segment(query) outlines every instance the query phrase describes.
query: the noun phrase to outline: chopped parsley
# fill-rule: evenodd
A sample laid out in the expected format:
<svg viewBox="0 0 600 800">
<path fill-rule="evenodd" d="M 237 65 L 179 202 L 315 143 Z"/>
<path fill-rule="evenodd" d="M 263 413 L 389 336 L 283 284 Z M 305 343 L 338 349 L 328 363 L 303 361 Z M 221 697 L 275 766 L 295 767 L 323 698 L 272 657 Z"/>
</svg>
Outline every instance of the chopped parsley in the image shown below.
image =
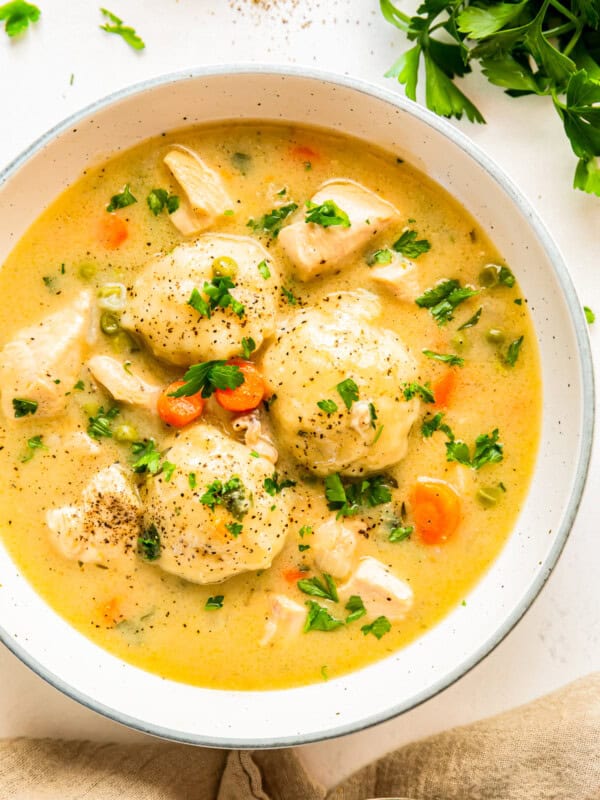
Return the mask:
<svg viewBox="0 0 600 800">
<path fill-rule="evenodd" d="M 427 403 L 435 403 L 435 397 L 430 387 L 429 382 L 424 385 L 422 385 L 416 382 L 405 383 L 403 387 L 403 395 L 406 401 L 413 399 L 416 395 L 420 396 L 423 401 Z"/>
<path fill-rule="evenodd" d="M 368 407 L 371 427 L 376 430 L 376 421 L 378 417 L 375 406 L 372 402 L 368 402 Z"/>
<path fill-rule="evenodd" d="M 343 483 L 339 474 L 335 473 L 325 478 L 325 494 L 330 510 L 337 510 L 337 516 L 351 516 L 357 514 L 363 507 L 373 507 L 391 502 L 392 497 L 388 478 L 382 475 L 374 476 L 357 481 Z"/>
<path fill-rule="evenodd" d="M 363 626 L 360 628 L 364 635 L 373 634 L 378 640 L 391 630 L 391 624 L 387 617 L 384 616 L 380 616 L 371 623 Z"/>
<path fill-rule="evenodd" d="M 113 407 L 105 411 L 102 406 L 96 415 L 88 418 L 87 434 L 92 438 L 99 439 L 103 437 L 108 438 L 112 438 L 112 433 L 111 424 L 114 419 L 119 413 L 119 407 Z"/>
<path fill-rule="evenodd" d="M 317 406 L 328 416 L 334 413 L 338 410 L 337 404 L 332 400 L 326 399 L 317 402 Z"/>
<path fill-rule="evenodd" d="M 180 205 L 180 200 L 178 195 L 170 194 L 164 189 L 159 188 L 151 190 L 146 199 L 150 211 L 157 217 L 165 208 L 169 215 L 177 211 Z"/>
<path fill-rule="evenodd" d="M 197 479 L 196 474 L 195 472 L 192 472 L 188 473 L 188 484 L 191 490 L 195 489 L 197 485 Z"/>
<path fill-rule="evenodd" d="M 221 505 L 233 515 L 237 520 L 241 520 L 249 510 L 249 502 L 246 496 L 246 490 L 244 485 L 238 476 L 233 476 L 228 480 L 224 482 L 217 479 L 207 486 L 205 492 L 200 498 L 200 502 L 212 510 L 214 510 L 217 505 Z"/>
<path fill-rule="evenodd" d="M 290 203 L 271 210 L 257 220 L 252 218 L 248 220 L 247 227 L 251 228 L 255 233 L 268 233 L 275 239 L 280 231 L 286 218 L 295 211 L 299 206 L 295 203 Z"/>
<path fill-rule="evenodd" d="M 218 595 L 216 596 L 212 596 L 208 598 L 204 606 L 205 610 L 218 610 L 223 608 L 224 599 L 224 595 Z"/>
<path fill-rule="evenodd" d="M 392 528 L 389 533 L 388 540 L 393 543 L 401 542 L 409 539 L 412 534 L 414 529 L 413 526 L 407 526 L 399 525 Z"/>
<path fill-rule="evenodd" d="M 281 291 L 286 300 L 289 305 L 297 305 L 297 299 L 289 289 L 283 286 L 282 285 Z"/>
<path fill-rule="evenodd" d="M 482 434 L 476 438 L 473 455 L 471 456 L 467 444 L 459 440 L 452 440 L 446 443 L 446 456 L 448 461 L 455 461 L 477 470 L 487 464 L 497 463 L 503 460 L 503 445 L 498 442 L 499 436 L 498 429 L 494 429 L 490 434 Z"/>
<path fill-rule="evenodd" d="M 325 607 L 312 600 L 307 602 L 308 610 L 307 618 L 304 627 L 304 632 L 315 631 L 322 631 L 329 632 L 343 625 L 343 621 L 334 618 Z"/>
<path fill-rule="evenodd" d="M 296 482 L 290 479 L 284 479 L 279 482 L 278 473 L 275 471 L 271 477 L 264 478 L 263 486 L 268 495 L 274 496 L 279 493 L 284 489 L 292 487 L 296 485 Z"/>
<path fill-rule="evenodd" d="M 322 582 L 319 578 L 315 577 L 307 579 L 302 579 L 297 582 L 298 588 L 305 594 L 330 600 L 337 603 L 339 599 L 335 583 L 331 575 L 324 573 Z"/>
<path fill-rule="evenodd" d="M 410 259 L 416 259 L 421 255 L 428 252 L 431 248 L 430 242 L 425 239 L 417 239 L 418 234 L 416 230 L 406 230 L 392 246 L 394 250 L 403 256 Z"/>
<path fill-rule="evenodd" d="M 43 435 L 37 435 L 32 437 L 27 440 L 27 450 L 25 454 L 20 459 L 22 463 L 26 463 L 33 459 L 35 454 L 36 450 L 48 450 L 47 446 L 42 443 Z"/>
<path fill-rule="evenodd" d="M 511 288 L 514 286 L 516 280 L 514 275 L 508 267 L 504 266 L 500 266 L 498 273 L 498 282 L 501 284 Z"/>
<path fill-rule="evenodd" d="M 350 613 L 346 620 L 346 624 L 349 624 L 367 614 L 367 612 L 361 597 L 357 595 L 351 595 L 345 606 L 345 610 L 349 611 Z"/>
<path fill-rule="evenodd" d="M 310 545 L 306 544 L 300 544 L 298 545 L 298 549 L 300 552 L 304 552 L 309 549 L 310 549 Z"/>
<path fill-rule="evenodd" d="M 36 23 L 42 13 L 38 7 L 23 0 L 13 0 L 1 6 L 0 7 L 0 21 L 5 21 L 5 32 L 10 38 L 19 35 L 27 29 L 30 23 Z"/>
<path fill-rule="evenodd" d="M 132 466 L 133 471 L 137 473 L 149 473 L 155 476 L 160 470 L 161 453 L 156 447 L 156 441 L 152 438 L 141 441 L 132 442 L 132 454 L 137 457 Z"/>
<path fill-rule="evenodd" d="M 589 325 L 593 324 L 594 323 L 596 318 L 594 312 L 591 308 L 587 306 L 583 306 L 583 308 L 586 320 Z"/>
<path fill-rule="evenodd" d="M 73 389 L 75 390 L 82 391 L 86 388 L 85 387 L 84 381 L 80 379 L 74 384 Z"/>
<path fill-rule="evenodd" d="M 358 387 L 354 380 L 349 377 L 335 386 L 346 407 L 349 411 L 354 402 L 358 401 L 359 397 L 359 392 Z"/>
<path fill-rule="evenodd" d="M 155 561 L 160 557 L 161 547 L 160 536 L 156 526 L 153 522 L 137 539 L 138 552 L 144 560 L 151 561 Z"/>
<path fill-rule="evenodd" d="M 176 469 L 176 465 L 174 463 L 167 461 L 163 461 L 161 469 L 161 474 L 163 475 L 165 482 L 170 482 L 174 473 Z"/>
<path fill-rule="evenodd" d="M 445 363 L 451 366 L 464 366 L 464 359 L 456 354 L 444 354 L 435 352 L 424 348 L 422 351 L 425 356 L 431 359 Z"/>
<path fill-rule="evenodd" d="M 243 525 L 238 522 L 233 522 L 225 524 L 225 528 L 229 531 L 234 538 L 236 538 L 242 533 L 243 529 Z"/>
<path fill-rule="evenodd" d="M 320 204 L 317 204 L 311 201 L 307 201 L 306 206 L 307 212 L 305 216 L 305 222 L 319 225 L 326 228 L 336 226 L 347 228 L 351 227 L 351 222 L 348 214 L 344 211 L 332 200 L 327 200 Z"/>
<path fill-rule="evenodd" d="M 474 326 L 478 323 L 482 313 L 483 307 L 480 307 L 475 313 L 472 317 L 471 317 L 464 323 L 457 328 L 458 331 L 464 330 Z"/>
<path fill-rule="evenodd" d="M 249 359 L 251 355 L 256 349 L 256 345 L 255 340 L 251 337 L 243 337 L 241 345 L 242 347 L 242 354 L 245 359 Z"/>
<path fill-rule="evenodd" d="M 453 319 L 453 312 L 458 305 L 470 297 L 477 295 L 478 291 L 467 286 L 462 288 L 459 281 L 455 279 L 443 279 L 433 287 L 428 289 L 419 297 L 415 301 L 418 306 L 429 310 L 433 317 L 440 326 Z"/>
<path fill-rule="evenodd" d="M 381 265 L 387 265 L 391 263 L 393 258 L 393 254 L 390 249 L 384 248 L 386 249 L 379 249 L 372 253 L 367 260 L 368 266 Z"/>
<path fill-rule="evenodd" d="M 505 358 L 505 363 L 513 368 L 519 358 L 520 350 L 524 339 L 523 335 L 518 338 L 514 340 L 509 344 L 507 352 Z"/>
<path fill-rule="evenodd" d="M 423 422 L 421 428 L 421 432 L 424 438 L 428 438 L 432 436 L 434 432 L 439 430 L 445 433 L 450 440 L 454 440 L 454 434 L 448 425 L 442 422 L 444 415 L 442 412 L 438 412 L 432 417 L 427 417 Z"/>
<path fill-rule="evenodd" d="M 191 366 L 184 376 L 185 383 L 169 396 L 177 397 L 193 395 L 201 391 L 203 399 L 210 397 L 216 389 L 235 389 L 244 383 L 244 376 L 238 365 L 227 364 L 225 360 L 214 360 Z"/>
<path fill-rule="evenodd" d="M 28 415 L 32 415 L 36 413 L 38 409 L 38 402 L 33 400 L 13 398 L 12 403 L 15 418 L 21 418 Z"/>
<path fill-rule="evenodd" d="M 303 525 L 300 529 L 299 534 L 300 538 L 304 538 L 304 536 L 311 535 L 313 531 L 312 526 L 307 525 Z"/>
<path fill-rule="evenodd" d="M 262 260 L 257 266 L 257 268 L 262 277 L 266 280 L 271 277 L 271 273 L 268 265 L 266 260 Z"/>
<path fill-rule="evenodd" d="M 112 196 L 110 201 L 105 210 L 110 213 L 129 206 L 133 204 L 137 203 L 137 199 L 131 192 L 129 184 L 125 184 L 123 191 Z"/>
<path fill-rule="evenodd" d="M 100 8 L 101 12 L 109 21 L 99 27 L 109 33 L 121 36 L 126 43 L 135 50 L 141 50 L 145 48 L 145 44 L 133 28 L 124 25 L 122 20 L 114 14 L 105 8 Z"/>
<path fill-rule="evenodd" d="M 224 308 L 231 307 L 232 311 L 240 318 L 244 316 L 245 310 L 244 305 L 235 299 L 229 291 L 237 286 L 229 276 L 220 276 L 212 278 L 211 283 L 205 282 L 202 289 L 202 294 L 195 288 L 194 288 L 187 304 L 193 307 L 200 315 L 210 318 L 213 311 L 219 308 Z M 208 300 L 201 295 L 207 295 Z"/>
</svg>

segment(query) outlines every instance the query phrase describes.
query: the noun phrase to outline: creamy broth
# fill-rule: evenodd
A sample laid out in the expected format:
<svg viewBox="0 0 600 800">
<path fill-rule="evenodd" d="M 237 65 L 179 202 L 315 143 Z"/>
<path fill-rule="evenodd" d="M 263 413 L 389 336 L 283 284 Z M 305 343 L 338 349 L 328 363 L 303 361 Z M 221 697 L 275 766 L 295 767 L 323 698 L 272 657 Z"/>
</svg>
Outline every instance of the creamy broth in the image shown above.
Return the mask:
<svg viewBox="0 0 600 800">
<path fill-rule="evenodd" d="M 394 331 L 417 363 L 417 384 L 435 388 L 451 372 L 453 384 L 447 405 L 420 402 L 404 459 L 381 470 L 390 486 L 391 500 L 348 517 L 349 524 L 358 522 L 353 570 L 363 557 L 375 557 L 412 590 L 412 607 L 379 638 L 361 629 L 374 620 L 373 613 L 329 631 L 312 630 L 263 640 L 273 597 L 281 594 L 304 608 L 307 601 L 319 602 L 336 620 L 348 617 L 344 605 L 301 593 L 296 579 L 323 576 L 314 559 L 313 530 L 337 513 L 328 509 L 323 476 L 310 474 L 272 434 L 278 451 L 277 475 L 297 482 L 270 498 L 274 505 L 285 501 L 286 519 L 278 534 L 286 541 L 270 567 L 239 574 L 220 583 L 200 585 L 167 572 L 134 552 L 98 564 L 67 559 L 52 543 L 46 520 L 48 510 L 78 503 L 87 483 L 102 469 L 121 462 L 137 483 L 158 478 L 132 472 L 132 443 L 87 436 L 88 418 L 101 407 L 121 409 L 112 424 L 134 426 L 139 441 L 154 438 L 160 451 L 174 435 L 154 413 L 114 401 L 84 365 L 92 354 L 105 354 L 156 384 L 164 385 L 181 378 L 187 366 L 158 361 L 138 336 L 97 334 L 93 344 L 85 343 L 76 385 L 64 386 L 66 411 L 51 417 L 0 418 L 0 463 L 3 475 L 0 520 L 3 541 L 23 573 L 46 601 L 78 630 L 122 659 L 167 678 L 208 687 L 249 690 L 290 687 L 336 677 L 389 655 L 424 633 L 459 603 L 487 569 L 510 535 L 528 488 L 539 438 L 541 387 L 535 332 L 519 284 L 481 287 L 480 274 L 487 264 L 505 264 L 481 228 L 448 194 L 408 164 L 361 142 L 315 130 L 255 123 L 188 130 L 151 140 L 88 171 L 49 207 L 22 239 L 0 271 L 0 346 L 50 314 L 73 305 L 86 289 L 96 305 L 98 291 L 109 282 L 129 287 L 151 259 L 194 237 L 180 235 L 166 210 L 154 216 L 145 199 L 156 186 L 181 196 L 181 189 L 162 160 L 176 143 L 194 150 L 219 173 L 233 201 L 230 214 L 221 215 L 207 231 L 246 236 L 265 245 L 289 295 L 277 292 L 277 325 L 330 302 L 351 313 L 353 300 L 323 300 L 344 292 L 369 291 L 376 299 L 369 325 Z M 301 282 L 279 239 L 251 231 L 246 222 L 292 200 L 303 207 L 325 181 L 337 178 L 355 180 L 400 210 L 399 218 L 330 273 Z M 431 247 L 414 259 L 420 295 L 443 279 L 455 279 L 479 292 L 457 305 L 448 323 L 439 326 L 431 311 L 397 295 L 373 277 L 372 254 L 395 243 L 407 227 Z M 460 524 L 445 543 L 427 544 L 416 530 L 398 542 L 388 540 L 392 527 L 415 527 L 411 498 L 416 479 L 424 476 L 449 482 L 460 499 Z M 447 435 L 440 430 L 424 438 L 421 424 L 436 414 L 473 453 L 475 438 L 498 429 L 503 459 L 477 469 L 447 460 Z M 99 233 L 109 200 L 128 183 L 138 202 L 114 212 L 127 224 L 127 239 L 110 250 Z M 240 443 L 244 437 L 232 428 L 233 415 L 220 408 L 212 397 L 201 416 Z M 269 337 L 251 357 L 266 374 L 275 337 Z M 463 366 L 453 366 L 423 355 L 423 349 L 464 358 Z M 513 366 L 506 362 L 509 344 L 524 337 Z M 206 609 L 207 599 L 223 595 L 222 608 Z M 334 387 L 327 396 L 344 412 L 344 403 Z M 469 327 L 457 330 L 482 308 L 480 317 Z M 27 445 L 37 435 L 44 448 Z M 295 363 L 292 355 L 282 366 L 291 370 Z M 356 304 L 373 302 L 360 294 Z M 510 264 L 517 277 L 521 265 Z M 200 476 L 198 490 L 207 489 Z"/>
</svg>

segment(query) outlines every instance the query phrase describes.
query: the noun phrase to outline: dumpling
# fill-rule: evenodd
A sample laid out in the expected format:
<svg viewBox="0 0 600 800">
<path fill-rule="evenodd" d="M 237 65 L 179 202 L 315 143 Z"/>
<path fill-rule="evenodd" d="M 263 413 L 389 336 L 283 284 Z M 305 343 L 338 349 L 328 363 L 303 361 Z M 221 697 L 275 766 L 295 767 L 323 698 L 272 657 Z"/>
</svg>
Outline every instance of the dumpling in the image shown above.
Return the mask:
<svg viewBox="0 0 600 800">
<path fill-rule="evenodd" d="M 169 254 L 151 261 L 134 282 L 127 307 L 121 318 L 122 325 L 141 335 L 158 358 L 176 364 L 186 366 L 195 362 L 217 359 L 226 359 L 241 353 L 242 337 L 252 337 L 257 348 L 274 332 L 276 304 L 279 290 L 279 279 L 276 267 L 266 250 L 257 242 L 247 237 L 213 234 L 206 234 L 191 243 L 181 244 Z M 203 315 L 188 303 L 195 288 L 205 301 L 204 284 L 220 277 L 229 277 L 234 285 L 228 293 L 244 307 L 241 313 L 232 306 L 214 308 L 209 316 Z"/>
<path fill-rule="evenodd" d="M 299 211 L 288 225 L 282 229 L 279 235 L 279 242 L 295 266 L 298 277 L 305 281 L 317 276 L 331 272 L 345 259 L 365 246 L 370 239 L 382 231 L 393 221 L 399 217 L 399 213 L 395 207 L 367 188 L 353 181 L 337 179 L 325 182 L 310 201 L 318 206 L 331 200 L 348 215 L 350 226 L 335 225 L 328 227 L 305 221 L 306 209 Z"/>
<path fill-rule="evenodd" d="M 168 482 L 162 474 L 150 478 L 141 490 L 145 509 L 145 527 L 154 526 L 160 538 L 161 554 L 156 564 L 164 570 L 196 583 L 215 583 L 242 572 L 268 568 L 283 546 L 289 522 L 289 488 L 272 497 L 264 488 L 264 480 L 273 475 L 273 463 L 261 457 L 252 457 L 251 449 L 231 439 L 213 426 L 199 423 L 172 439 L 167 458 L 177 467 Z"/>
<path fill-rule="evenodd" d="M 328 295 L 319 307 L 298 312 L 265 353 L 262 362 L 262 371 L 276 397 L 270 404 L 270 416 L 280 449 L 286 448 L 300 464 L 321 476 L 337 472 L 352 476 L 376 472 L 399 462 L 406 454 L 410 429 L 419 411 L 419 400 L 406 400 L 403 394 L 403 384 L 417 379 L 417 363 L 397 334 L 372 323 L 373 296 L 363 292 Z M 351 393 L 351 381 L 357 386 L 358 396 Z"/>
</svg>

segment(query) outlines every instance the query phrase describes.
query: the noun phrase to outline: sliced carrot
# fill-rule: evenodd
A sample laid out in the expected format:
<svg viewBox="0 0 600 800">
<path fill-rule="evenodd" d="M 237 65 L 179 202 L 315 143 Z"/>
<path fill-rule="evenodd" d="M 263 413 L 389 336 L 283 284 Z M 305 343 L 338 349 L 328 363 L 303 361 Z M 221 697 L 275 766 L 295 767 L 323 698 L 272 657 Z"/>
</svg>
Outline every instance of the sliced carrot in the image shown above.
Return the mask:
<svg viewBox="0 0 600 800">
<path fill-rule="evenodd" d="M 125 221 L 115 214 L 111 213 L 104 214 L 99 223 L 98 236 L 100 242 L 106 249 L 116 249 L 128 238 L 128 226 Z"/>
<path fill-rule="evenodd" d="M 442 377 L 433 384 L 432 388 L 435 399 L 435 406 L 441 408 L 447 408 L 451 401 L 451 397 L 454 392 L 456 384 L 456 372 L 452 369 L 448 369 Z"/>
<path fill-rule="evenodd" d="M 319 154 L 308 146 L 304 145 L 295 145 L 290 150 L 292 157 L 301 161 L 311 161 L 319 158 Z"/>
<path fill-rule="evenodd" d="M 249 411 L 258 407 L 265 396 L 265 382 L 260 372 L 252 362 L 240 359 L 231 359 L 226 364 L 238 366 L 244 378 L 244 382 L 235 389 L 215 389 L 215 399 L 224 409 L 234 412 L 240 412 Z"/>
<path fill-rule="evenodd" d="M 115 597 L 103 605 L 100 609 L 102 618 L 107 625 L 111 626 L 115 626 L 125 618 L 121 608 L 121 603 L 120 599 Z"/>
<path fill-rule="evenodd" d="M 201 416 L 204 406 L 204 401 L 200 393 L 188 396 L 176 397 L 169 396 L 179 388 L 184 385 L 185 381 L 175 381 L 164 389 L 157 401 L 157 411 L 161 419 L 165 424 L 176 427 L 182 427 L 192 422 L 196 419 Z"/>
<path fill-rule="evenodd" d="M 303 578 L 306 577 L 306 572 L 293 568 L 283 570 L 282 575 L 288 583 L 294 583 Z"/>
<path fill-rule="evenodd" d="M 417 481 L 412 490 L 411 497 L 412 514 L 417 531 L 422 541 L 427 544 L 441 544 L 447 541 L 457 529 L 460 521 L 461 511 L 459 495 L 451 485 L 443 481 L 431 479 Z"/>
</svg>

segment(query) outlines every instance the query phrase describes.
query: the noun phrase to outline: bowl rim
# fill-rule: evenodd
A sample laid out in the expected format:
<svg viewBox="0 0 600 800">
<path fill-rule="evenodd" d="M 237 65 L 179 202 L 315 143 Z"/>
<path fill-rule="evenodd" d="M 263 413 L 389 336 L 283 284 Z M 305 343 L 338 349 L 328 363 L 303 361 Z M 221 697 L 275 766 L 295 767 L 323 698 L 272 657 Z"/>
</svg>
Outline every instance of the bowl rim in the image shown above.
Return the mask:
<svg viewBox="0 0 600 800">
<path fill-rule="evenodd" d="M 407 700 L 357 722 L 339 725 L 315 734 L 298 734 L 275 740 L 221 739 L 217 742 L 203 735 L 186 733 L 147 722 L 119 711 L 72 687 L 38 661 L 0 625 L 0 641 L 24 664 L 45 681 L 71 699 L 111 720 L 143 733 L 185 744 L 232 749 L 251 749 L 291 747 L 330 739 L 358 732 L 392 719 L 435 697 L 473 669 L 506 638 L 535 601 L 556 565 L 563 550 L 579 509 L 588 474 L 592 450 L 595 414 L 595 394 L 593 364 L 588 328 L 581 303 L 563 257 L 537 212 L 501 167 L 464 133 L 449 122 L 403 96 L 369 81 L 309 67 L 275 64 L 256 64 L 249 62 L 194 67 L 167 73 L 134 83 L 106 95 L 68 116 L 41 135 L 0 171 L 0 187 L 47 144 L 85 118 L 117 102 L 159 87 L 187 80 L 227 76 L 271 76 L 283 78 L 304 78 L 330 84 L 372 96 L 412 115 L 447 138 L 469 156 L 490 175 L 526 219 L 548 256 L 564 297 L 574 328 L 582 386 L 582 425 L 588 436 L 582 437 L 572 490 L 561 524 L 556 533 L 553 545 L 539 571 L 519 605 L 500 627 L 482 643 L 476 651 L 431 686 Z"/>
</svg>

